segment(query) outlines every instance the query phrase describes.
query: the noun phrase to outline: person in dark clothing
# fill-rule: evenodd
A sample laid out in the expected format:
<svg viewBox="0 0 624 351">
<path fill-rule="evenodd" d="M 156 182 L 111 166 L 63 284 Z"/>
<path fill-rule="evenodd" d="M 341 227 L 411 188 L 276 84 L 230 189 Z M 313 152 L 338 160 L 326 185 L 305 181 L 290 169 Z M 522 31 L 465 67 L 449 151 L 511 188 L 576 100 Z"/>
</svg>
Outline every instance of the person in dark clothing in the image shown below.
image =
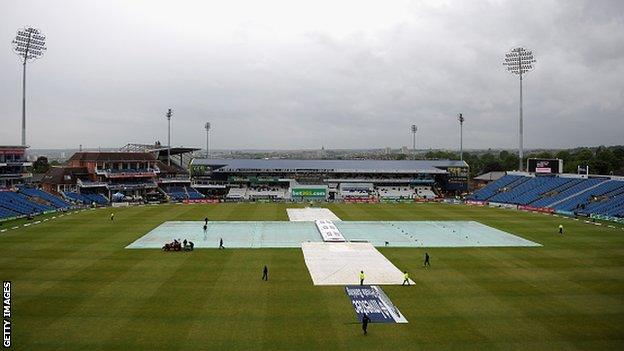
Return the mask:
<svg viewBox="0 0 624 351">
<path fill-rule="evenodd" d="M 362 329 L 364 333 L 364 335 L 367 335 L 367 331 L 368 323 L 370 322 L 370 318 L 365 314 L 362 319 Z"/>
<path fill-rule="evenodd" d="M 225 249 L 225 247 L 223 245 L 223 240 L 224 239 L 220 238 L 219 249 Z"/>
<path fill-rule="evenodd" d="M 427 252 L 425 254 L 424 267 L 430 267 L 430 258 Z"/>
<path fill-rule="evenodd" d="M 263 273 L 262 280 L 268 281 L 268 267 L 265 265 L 263 269 Z"/>
<path fill-rule="evenodd" d="M 208 222 L 208 217 L 205 217 L 204 222 L 205 220 L 205 226 L 207 226 Z"/>
<path fill-rule="evenodd" d="M 194 243 L 191 241 L 187 242 L 189 243 L 190 251 L 193 251 L 194 249 Z"/>
<path fill-rule="evenodd" d="M 559 234 L 563 235 L 561 234 L 563 234 L 563 225 L 560 224 L 558 227 Z"/>
<path fill-rule="evenodd" d="M 207 226 L 206 223 L 203 227 L 204 234 L 206 234 L 207 230 Z"/>
</svg>

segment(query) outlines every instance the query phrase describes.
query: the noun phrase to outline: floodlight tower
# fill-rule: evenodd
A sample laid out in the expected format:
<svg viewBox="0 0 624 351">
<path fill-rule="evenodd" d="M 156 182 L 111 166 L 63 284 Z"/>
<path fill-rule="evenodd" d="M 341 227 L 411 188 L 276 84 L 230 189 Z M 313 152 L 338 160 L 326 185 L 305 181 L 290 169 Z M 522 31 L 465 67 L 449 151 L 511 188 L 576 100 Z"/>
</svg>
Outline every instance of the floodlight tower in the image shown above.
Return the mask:
<svg viewBox="0 0 624 351">
<path fill-rule="evenodd" d="M 458 116 L 458 120 L 460 124 L 460 161 L 463 161 L 463 124 L 465 120 L 461 112 Z"/>
<path fill-rule="evenodd" d="M 172 164 L 171 163 L 170 158 L 170 146 L 171 148 L 170 139 L 170 122 L 172 115 L 172 110 L 173 109 L 169 108 L 166 114 L 166 117 L 168 121 L 168 147 L 167 151 L 168 159 L 168 165 Z"/>
<path fill-rule="evenodd" d="M 505 56 L 503 64 L 509 72 L 519 75 L 520 85 L 520 94 L 519 117 L 519 170 L 522 171 L 523 167 L 523 91 L 522 87 L 523 75 L 533 69 L 533 64 L 537 61 L 534 59 L 533 52 L 522 47 L 517 47 L 508 52 Z"/>
<path fill-rule="evenodd" d="M 206 136 L 206 142 L 207 158 L 210 158 L 209 139 L 209 132 L 211 128 L 211 124 L 210 122 L 206 122 L 205 124 Z"/>
<path fill-rule="evenodd" d="M 416 152 L 416 138 L 417 126 L 414 124 L 412 124 L 410 129 L 413 136 L 413 148 L 412 148 L 414 156 L 415 156 Z"/>
<path fill-rule="evenodd" d="M 22 146 L 26 146 L 26 101 L 25 97 L 26 87 L 26 65 L 28 60 L 40 58 L 47 49 L 45 45 L 46 37 L 37 29 L 30 27 L 24 27 L 26 28 L 19 29 L 15 38 L 12 42 L 14 52 L 22 58 L 23 70 L 22 109 L 22 129 L 21 142 Z"/>
</svg>

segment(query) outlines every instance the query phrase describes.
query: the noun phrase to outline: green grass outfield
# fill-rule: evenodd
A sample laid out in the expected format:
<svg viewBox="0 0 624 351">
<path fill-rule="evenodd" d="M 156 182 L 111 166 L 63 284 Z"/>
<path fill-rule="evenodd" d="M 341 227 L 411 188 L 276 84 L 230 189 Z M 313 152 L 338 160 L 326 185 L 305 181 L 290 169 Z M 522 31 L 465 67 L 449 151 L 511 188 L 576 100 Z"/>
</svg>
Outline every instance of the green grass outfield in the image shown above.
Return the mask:
<svg viewBox="0 0 624 351">
<path fill-rule="evenodd" d="M 545 245 L 537 248 L 475 248 L 429 249 L 432 268 L 422 269 L 423 249 L 401 248 L 379 248 L 382 253 L 399 268 L 410 270 L 415 287 L 387 286 L 384 290 L 410 321 L 404 325 L 370 325 L 368 336 L 363 336 L 343 287 L 313 287 L 300 249 L 250 249 L 228 250 L 203 249 L 190 253 L 164 253 L 158 250 L 124 250 L 125 246 L 167 220 L 201 220 L 206 216 L 215 220 L 288 220 L 285 209 L 295 205 L 269 204 L 222 204 L 218 205 L 168 205 L 86 211 L 0 234 L 0 278 L 12 281 L 13 350 L 258 350 L 410 350 L 475 349 L 526 350 L 624 349 L 624 231 L 551 216 L 497 209 L 441 204 L 353 204 L 327 205 L 342 220 L 475 220 Z M 266 262 L 270 270 L 270 282 L 261 281 L 261 268 Z M 565 236 L 556 235 L 559 222 L 565 226 Z M 110 211 L 116 212 L 114 223 L 109 220 Z"/>
</svg>

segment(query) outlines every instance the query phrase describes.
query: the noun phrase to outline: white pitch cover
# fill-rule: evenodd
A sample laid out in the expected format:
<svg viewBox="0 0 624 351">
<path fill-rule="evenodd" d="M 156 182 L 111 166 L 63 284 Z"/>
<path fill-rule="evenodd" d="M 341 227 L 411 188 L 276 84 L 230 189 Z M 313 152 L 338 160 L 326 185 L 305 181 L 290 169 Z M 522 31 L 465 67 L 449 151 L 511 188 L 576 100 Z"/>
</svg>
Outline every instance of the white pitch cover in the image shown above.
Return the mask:
<svg viewBox="0 0 624 351">
<path fill-rule="evenodd" d="M 344 242 L 346 241 L 342 234 L 331 220 L 316 220 L 315 223 L 322 237 L 325 242 Z"/>
</svg>

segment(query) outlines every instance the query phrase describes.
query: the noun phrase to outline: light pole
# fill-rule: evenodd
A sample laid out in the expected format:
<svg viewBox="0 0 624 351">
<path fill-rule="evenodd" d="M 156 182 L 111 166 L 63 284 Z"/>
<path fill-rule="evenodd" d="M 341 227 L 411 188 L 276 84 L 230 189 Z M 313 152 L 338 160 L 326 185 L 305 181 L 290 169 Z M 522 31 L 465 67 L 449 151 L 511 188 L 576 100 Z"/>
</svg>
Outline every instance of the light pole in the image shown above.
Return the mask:
<svg viewBox="0 0 624 351">
<path fill-rule="evenodd" d="M 412 149 L 414 157 L 415 157 L 416 153 L 416 138 L 417 126 L 414 124 L 412 124 L 410 129 L 413 136 L 413 145 Z"/>
<path fill-rule="evenodd" d="M 170 146 L 171 148 L 170 139 L 170 122 L 172 115 L 172 110 L 173 109 L 169 108 L 166 114 L 166 116 L 168 123 L 168 147 L 167 151 L 168 161 L 168 165 L 172 164 L 171 163 L 170 158 Z"/>
<path fill-rule="evenodd" d="M 23 73 L 22 106 L 22 129 L 21 142 L 22 146 L 26 146 L 26 101 L 25 97 L 26 87 L 26 64 L 28 60 L 40 58 L 47 49 L 45 45 L 45 41 L 46 37 L 37 29 L 30 27 L 26 27 L 17 31 L 17 34 L 15 38 L 12 42 L 14 52 L 23 58 Z"/>
<path fill-rule="evenodd" d="M 519 170 L 523 171 L 523 91 L 522 87 L 523 75 L 533 69 L 533 65 L 536 61 L 533 56 L 533 52 L 522 47 L 517 47 L 508 52 L 506 55 L 503 63 L 511 73 L 519 75 L 520 85 L 520 94 L 519 117 Z"/>
<path fill-rule="evenodd" d="M 211 124 L 210 122 L 206 122 L 205 124 L 206 136 L 206 142 L 207 158 L 210 158 L 209 139 L 209 132 L 211 128 Z"/>
<path fill-rule="evenodd" d="M 458 116 L 458 120 L 460 124 L 460 161 L 463 161 L 463 124 L 465 120 L 461 112 Z"/>
</svg>

